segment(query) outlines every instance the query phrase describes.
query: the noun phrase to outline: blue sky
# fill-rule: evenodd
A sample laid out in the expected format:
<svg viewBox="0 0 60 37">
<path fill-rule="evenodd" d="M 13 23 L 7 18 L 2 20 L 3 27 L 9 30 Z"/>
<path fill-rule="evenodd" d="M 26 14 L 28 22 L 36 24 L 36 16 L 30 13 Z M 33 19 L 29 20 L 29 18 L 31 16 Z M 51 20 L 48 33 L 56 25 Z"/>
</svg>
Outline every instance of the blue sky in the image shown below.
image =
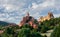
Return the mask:
<svg viewBox="0 0 60 37">
<path fill-rule="evenodd" d="M 22 19 L 22 17 L 26 15 L 26 12 L 29 12 L 31 16 L 32 16 L 37 19 L 41 16 L 46 16 L 49 11 L 51 11 L 54 15 L 54 17 L 59 17 L 60 15 L 60 0 L 0 0 L 0 20 L 3 21 L 15 23 L 19 24 L 19 23 Z"/>
</svg>

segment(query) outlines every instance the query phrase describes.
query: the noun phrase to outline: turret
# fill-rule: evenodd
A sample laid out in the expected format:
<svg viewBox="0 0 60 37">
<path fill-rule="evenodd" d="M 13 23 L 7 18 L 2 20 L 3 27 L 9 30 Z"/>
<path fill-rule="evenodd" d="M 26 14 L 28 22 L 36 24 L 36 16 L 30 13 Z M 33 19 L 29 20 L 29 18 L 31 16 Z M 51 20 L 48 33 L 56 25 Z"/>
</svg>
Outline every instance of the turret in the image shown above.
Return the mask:
<svg viewBox="0 0 60 37">
<path fill-rule="evenodd" d="M 51 18 L 55 18 L 54 17 L 52 12 L 48 12 L 48 16 Z"/>
<path fill-rule="evenodd" d="M 27 16 L 29 16 L 29 12 L 27 12 Z"/>
</svg>

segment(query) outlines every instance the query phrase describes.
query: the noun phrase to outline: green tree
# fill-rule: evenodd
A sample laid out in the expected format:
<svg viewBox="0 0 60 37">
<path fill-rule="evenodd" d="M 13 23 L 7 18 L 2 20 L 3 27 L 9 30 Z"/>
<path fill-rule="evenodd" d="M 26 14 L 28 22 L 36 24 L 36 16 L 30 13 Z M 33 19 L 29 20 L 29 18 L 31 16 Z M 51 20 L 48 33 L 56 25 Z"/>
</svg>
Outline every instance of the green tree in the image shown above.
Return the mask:
<svg viewBox="0 0 60 37">
<path fill-rule="evenodd" d="M 9 35 L 14 33 L 14 29 L 12 27 L 8 27 L 5 31 L 5 33 L 9 34 Z"/>
<path fill-rule="evenodd" d="M 2 35 L 2 37 L 14 37 L 14 33 L 15 33 L 13 28 L 12 27 L 8 27 L 8 29 L 7 27 Z"/>
<path fill-rule="evenodd" d="M 31 36 L 29 37 L 44 37 L 42 36 L 41 36 L 39 32 L 31 32 Z"/>
<path fill-rule="evenodd" d="M 41 32 L 44 33 L 48 30 L 48 26 L 47 28 L 44 24 L 41 29 Z"/>
<path fill-rule="evenodd" d="M 30 35 L 30 29 L 28 28 L 24 28 L 20 29 L 20 31 L 18 33 L 18 37 L 29 37 Z"/>
<path fill-rule="evenodd" d="M 52 32 L 50 37 L 60 37 L 60 23 L 59 25 L 55 27 L 53 32 Z"/>
</svg>

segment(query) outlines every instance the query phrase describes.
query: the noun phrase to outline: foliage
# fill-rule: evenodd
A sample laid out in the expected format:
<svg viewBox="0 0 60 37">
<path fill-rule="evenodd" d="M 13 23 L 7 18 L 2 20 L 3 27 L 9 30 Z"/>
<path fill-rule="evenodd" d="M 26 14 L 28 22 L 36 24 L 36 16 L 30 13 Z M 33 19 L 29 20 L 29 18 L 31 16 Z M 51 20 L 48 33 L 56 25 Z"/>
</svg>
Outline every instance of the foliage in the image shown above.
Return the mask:
<svg viewBox="0 0 60 37">
<path fill-rule="evenodd" d="M 37 20 L 35 18 L 34 21 L 35 24 L 39 24 Z"/>
<path fill-rule="evenodd" d="M 45 33 L 48 29 L 48 26 L 47 28 L 44 24 L 41 29 L 41 33 Z"/>
<path fill-rule="evenodd" d="M 5 37 L 16 37 L 17 35 L 16 30 L 15 32 L 16 28 L 11 26 L 4 29 L 4 33 L 0 36 Z"/>
<path fill-rule="evenodd" d="M 53 32 L 52 32 L 50 37 L 60 37 L 60 23 L 59 25 L 55 27 Z"/>
<path fill-rule="evenodd" d="M 0 35 L 0 37 L 44 37 L 41 35 L 40 34 L 40 33 L 44 33 L 48 30 L 53 29 L 55 30 L 51 33 L 51 37 L 60 37 L 59 33 L 60 35 L 60 17 L 58 18 L 54 18 L 49 20 L 43 21 L 45 22 L 38 23 L 38 22 L 35 18 L 34 23 L 38 25 L 38 29 L 36 29 L 32 28 L 29 24 L 25 24 L 21 27 L 17 26 L 18 25 L 14 26 L 10 26 L 6 27 L 2 26 L 4 27 L 0 26 L 0 30 L 4 30 L 4 33 Z M 45 37 L 46 37 L 46 35 L 44 36 Z"/>
<path fill-rule="evenodd" d="M 31 37 L 44 37 L 40 35 L 39 32 L 31 32 Z"/>
<path fill-rule="evenodd" d="M 19 32 L 18 37 L 42 37 L 37 31 L 31 30 L 28 28 L 23 28 L 18 32 L 18 34 Z"/>
<path fill-rule="evenodd" d="M 23 28 L 19 31 L 18 36 L 19 37 L 29 37 L 30 33 L 30 29 L 28 28 Z"/>
</svg>

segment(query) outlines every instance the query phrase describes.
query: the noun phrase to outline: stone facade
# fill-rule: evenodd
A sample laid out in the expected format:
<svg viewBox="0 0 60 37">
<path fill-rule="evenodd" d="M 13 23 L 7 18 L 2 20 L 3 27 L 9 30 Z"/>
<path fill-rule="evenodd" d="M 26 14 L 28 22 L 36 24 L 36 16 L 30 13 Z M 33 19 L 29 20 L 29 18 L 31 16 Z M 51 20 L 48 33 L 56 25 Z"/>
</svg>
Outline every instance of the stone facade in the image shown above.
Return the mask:
<svg viewBox="0 0 60 37">
<path fill-rule="evenodd" d="M 20 27 L 27 23 L 34 28 L 37 28 L 37 26 L 34 22 L 34 18 L 33 17 L 29 15 L 29 13 L 27 13 L 27 15 L 24 17 L 23 18 L 19 25 Z"/>
<path fill-rule="evenodd" d="M 25 24 L 27 23 L 34 28 L 38 28 L 38 25 L 34 23 L 34 19 L 35 20 L 32 16 L 30 16 L 28 12 L 27 15 L 24 17 L 22 19 L 19 25 L 21 27 Z M 38 20 L 38 22 L 42 22 L 46 20 L 49 20 L 55 17 L 53 15 L 51 12 L 48 12 L 48 15 L 44 17 L 42 15 Z"/>
<path fill-rule="evenodd" d="M 48 15 L 44 17 L 42 15 L 38 20 L 38 22 L 42 22 L 46 20 L 49 20 L 55 17 L 53 16 L 52 12 L 48 12 Z"/>
</svg>

